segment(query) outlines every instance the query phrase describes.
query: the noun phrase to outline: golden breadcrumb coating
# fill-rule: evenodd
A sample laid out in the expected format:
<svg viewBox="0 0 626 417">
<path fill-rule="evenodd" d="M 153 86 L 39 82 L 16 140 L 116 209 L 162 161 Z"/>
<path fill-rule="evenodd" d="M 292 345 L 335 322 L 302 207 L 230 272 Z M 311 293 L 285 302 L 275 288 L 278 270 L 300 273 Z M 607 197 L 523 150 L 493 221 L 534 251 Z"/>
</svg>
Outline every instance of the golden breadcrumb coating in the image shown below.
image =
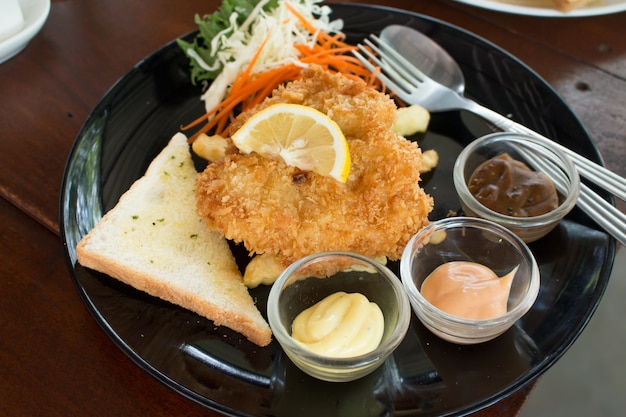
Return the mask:
<svg viewBox="0 0 626 417">
<path fill-rule="evenodd" d="M 210 164 L 198 175 L 196 194 L 198 212 L 210 226 L 235 242 L 243 242 L 250 253 L 270 253 L 282 259 L 285 265 L 311 253 L 330 250 L 352 251 L 375 258 L 385 256 L 391 259 L 398 259 L 411 236 L 428 223 L 427 217 L 434 202 L 419 186 L 422 155 L 416 143 L 406 140 L 392 131 L 396 108 L 392 99 L 361 82 L 314 67 L 303 71 L 302 78 L 282 86 L 256 108 L 242 114 L 235 120 L 231 131 L 235 131 L 255 112 L 277 102 L 286 102 L 310 106 L 325 113 L 339 125 L 347 139 L 352 160 L 351 172 L 346 183 L 286 165 L 280 158 L 272 159 L 256 154 L 227 153 L 223 159 Z"/>
</svg>

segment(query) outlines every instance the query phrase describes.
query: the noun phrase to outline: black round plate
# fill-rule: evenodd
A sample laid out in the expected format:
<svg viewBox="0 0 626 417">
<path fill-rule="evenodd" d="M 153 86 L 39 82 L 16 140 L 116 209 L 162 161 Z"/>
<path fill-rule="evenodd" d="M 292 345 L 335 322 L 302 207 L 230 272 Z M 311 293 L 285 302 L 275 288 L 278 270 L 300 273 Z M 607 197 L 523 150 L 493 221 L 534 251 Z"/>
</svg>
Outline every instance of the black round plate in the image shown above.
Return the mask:
<svg viewBox="0 0 626 417">
<path fill-rule="evenodd" d="M 236 416 L 424 416 L 465 415 L 501 400 L 537 377 L 559 359 L 580 333 L 592 315 L 607 284 L 615 253 L 615 242 L 577 208 L 548 236 L 530 246 L 541 268 L 542 284 L 536 305 L 511 330 L 491 342 L 472 346 L 459 346 L 439 340 L 414 319 L 405 340 L 391 358 L 376 372 L 353 383 L 331 384 L 312 379 L 293 366 L 276 342 L 265 348 L 256 347 L 240 335 L 185 310 L 135 290 L 111 278 L 80 266 L 76 261 L 75 245 L 143 172 L 180 126 L 203 113 L 199 88 L 190 85 L 187 60 L 173 41 L 141 62 L 110 89 L 90 115 L 77 138 L 66 167 L 60 204 L 62 235 L 70 271 L 85 304 L 115 343 L 142 368 L 176 391 L 208 407 Z M 334 17 L 343 18 L 349 41 L 354 43 L 392 23 L 415 27 L 438 41 L 460 63 L 467 81 L 467 94 L 482 103 L 597 161 L 598 152 L 577 118 L 551 87 L 518 60 L 496 46 L 465 31 L 429 17 L 389 8 L 354 5 L 332 5 Z M 436 204 L 431 220 L 443 217 L 460 208 L 452 183 L 452 166 L 462 146 L 490 129 L 475 117 L 461 112 L 433 113 L 430 131 L 416 138 L 424 149 L 435 148 L 441 153 L 438 167 L 424 178 L 424 187 L 434 196 Z M 251 291 L 264 314 L 268 288 Z M 239 262 L 245 263 L 248 257 L 235 248 Z"/>
</svg>

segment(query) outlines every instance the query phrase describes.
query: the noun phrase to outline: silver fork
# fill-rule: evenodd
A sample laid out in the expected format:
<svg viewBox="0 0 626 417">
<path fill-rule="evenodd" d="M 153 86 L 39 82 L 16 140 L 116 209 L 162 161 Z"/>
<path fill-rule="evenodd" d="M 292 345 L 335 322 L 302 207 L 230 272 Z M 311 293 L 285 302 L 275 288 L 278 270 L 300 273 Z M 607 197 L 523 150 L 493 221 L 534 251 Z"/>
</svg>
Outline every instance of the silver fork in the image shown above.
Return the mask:
<svg viewBox="0 0 626 417">
<path fill-rule="evenodd" d="M 529 135 L 546 140 L 551 140 L 544 136 L 492 110 L 485 107 L 428 77 L 392 47 L 375 35 L 370 35 L 376 44 L 366 38 L 364 42 L 371 50 L 360 44 L 358 46 L 361 53 L 354 51 L 354 55 L 371 71 L 376 72 L 380 68 L 377 77 L 392 91 L 401 99 L 408 104 L 419 104 L 432 112 L 457 109 L 464 109 L 480 116 L 495 126 L 505 131 Z M 619 198 L 626 201 L 626 179 L 598 164 L 553 141 L 558 147 L 573 160 L 580 174 Z"/>
<path fill-rule="evenodd" d="M 373 34 L 372 37 L 379 46 L 366 39 L 365 42 L 371 51 L 362 45 L 358 45 L 361 53 L 355 51 L 354 55 L 372 72 L 377 72 L 377 67 L 381 69 L 376 76 L 402 100 L 409 104 L 419 104 L 431 111 L 438 111 L 456 109 L 464 109 L 472 111 L 503 130 L 530 135 L 549 141 L 547 138 L 515 122 L 460 95 L 455 91 L 429 78 L 390 46 Z M 618 241 L 626 246 L 626 216 L 584 184 L 581 184 L 581 190 L 577 205 Z M 557 144 L 573 161 L 582 175 L 611 192 L 622 199 L 626 198 L 626 180 L 618 175 L 562 146 Z M 534 154 L 534 161 L 531 155 L 530 160 L 536 169 L 547 168 L 542 162 L 540 154 Z M 556 187 L 562 187 L 559 177 L 552 174 Z"/>
<path fill-rule="evenodd" d="M 605 230 L 623 245 L 626 245 L 626 216 L 584 184 L 580 182 L 580 193 L 576 204 L 601 226 Z M 547 155 L 543 149 L 530 141 L 527 141 L 523 146 L 516 149 L 520 154 L 533 167 L 549 176 L 559 192 L 565 193 L 567 179 L 558 167 L 558 161 L 554 161 Z"/>
</svg>

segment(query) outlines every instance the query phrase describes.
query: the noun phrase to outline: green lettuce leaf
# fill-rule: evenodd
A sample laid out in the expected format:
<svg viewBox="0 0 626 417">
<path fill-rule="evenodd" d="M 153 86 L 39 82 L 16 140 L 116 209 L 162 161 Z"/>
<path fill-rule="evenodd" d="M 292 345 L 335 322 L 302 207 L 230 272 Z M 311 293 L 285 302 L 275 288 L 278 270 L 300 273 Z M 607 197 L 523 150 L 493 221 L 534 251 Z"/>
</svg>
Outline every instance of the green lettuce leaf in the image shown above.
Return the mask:
<svg viewBox="0 0 626 417">
<path fill-rule="evenodd" d="M 211 55 L 209 50 L 211 40 L 221 31 L 231 26 L 230 19 L 234 12 L 237 14 L 236 23 L 240 26 L 250 14 L 258 2 L 258 0 L 223 0 L 222 4 L 214 13 L 201 16 L 197 14 L 195 16 L 195 22 L 198 26 L 199 32 L 190 43 L 182 39 L 177 39 L 178 44 L 186 54 L 190 61 L 190 76 L 191 80 L 194 85 L 204 80 L 213 80 L 222 71 L 221 64 L 214 70 L 209 71 L 201 67 L 187 52 L 190 49 L 194 50 L 208 65 L 213 66 L 215 62 L 215 58 Z M 263 8 L 266 12 L 275 9 L 278 5 L 278 0 L 270 0 Z"/>
</svg>

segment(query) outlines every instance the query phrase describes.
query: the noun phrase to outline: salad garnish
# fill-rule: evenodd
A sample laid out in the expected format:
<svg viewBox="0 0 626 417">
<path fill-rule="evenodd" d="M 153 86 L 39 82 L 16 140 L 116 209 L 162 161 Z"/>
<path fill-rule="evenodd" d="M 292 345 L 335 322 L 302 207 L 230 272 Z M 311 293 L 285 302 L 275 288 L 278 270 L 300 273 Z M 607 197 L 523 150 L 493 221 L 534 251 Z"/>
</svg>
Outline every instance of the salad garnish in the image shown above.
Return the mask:
<svg viewBox="0 0 626 417">
<path fill-rule="evenodd" d="M 280 84 L 297 79 L 302 69 L 310 65 L 318 65 L 329 71 L 342 73 L 347 76 L 360 78 L 373 85 L 378 85 L 376 77 L 348 52 L 357 48 L 345 42 L 345 35 L 341 32 L 343 21 L 330 19 L 331 10 L 329 6 L 320 4 L 322 0 L 262 0 L 256 4 L 251 0 L 225 0 L 215 13 L 201 17 L 196 16 L 199 32 L 192 43 L 179 39 L 178 43 L 190 60 L 192 83 L 211 81 L 210 85 L 201 98 L 205 102 L 206 114 L 181 128 L 185 131 L 205 123 L 190 139 L 191 143 L 199 134 L 210 132 L 222 136 L 228 136 L 230 122 L 236 112 L 243 111 L 261 102 Z"/>
</svg>

